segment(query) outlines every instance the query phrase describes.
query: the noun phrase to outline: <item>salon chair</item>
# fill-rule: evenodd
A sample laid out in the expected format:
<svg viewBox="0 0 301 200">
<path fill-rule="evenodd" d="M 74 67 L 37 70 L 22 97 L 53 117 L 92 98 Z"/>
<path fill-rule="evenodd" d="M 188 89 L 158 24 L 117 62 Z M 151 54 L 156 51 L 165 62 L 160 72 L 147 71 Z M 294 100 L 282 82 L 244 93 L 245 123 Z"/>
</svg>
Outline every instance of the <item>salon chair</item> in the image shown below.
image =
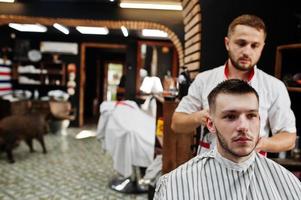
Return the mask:
<svg viewBox="0 0 301 200">
<path fill-rule="evenodd" d="M 111 155 L 113 160 L 113 167 L 120 175 L 119 177 L 115 178 L 109 182 L 109 187 L 114 190 L 120 192 L 134 194 L 147 192 L 147 189 L 143 187 L 139 184 L 139 180 L 143 175 L 144 169 L 153 161 L 155 137 L 155 119 L 142 111 L 134 101 L 123 101 L 111 102 L 105 101 L 100 106 L 100 116 L 97 128 L 97 137 L 102 143 L 102 148 Z"/>
</svg>

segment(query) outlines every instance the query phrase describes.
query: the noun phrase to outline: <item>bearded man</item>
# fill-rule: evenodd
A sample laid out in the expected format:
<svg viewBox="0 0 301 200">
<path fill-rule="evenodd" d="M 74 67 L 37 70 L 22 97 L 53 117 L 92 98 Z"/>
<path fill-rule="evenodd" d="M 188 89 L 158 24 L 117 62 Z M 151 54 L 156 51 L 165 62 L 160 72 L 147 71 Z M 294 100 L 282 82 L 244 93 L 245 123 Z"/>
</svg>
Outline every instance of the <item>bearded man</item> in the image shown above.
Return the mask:
<svg viewBox="0 0 301 200">
<path fill-rule="evenodd" d="M 225 46 L 228 52 L 228 59 L 225 64 L 217 68 L 200 73 L 195 79 L 191 85 L 187 96 L 183 97 L 173 115 L 171 127 L 177 133 L 190 133 L 200 126 L 202 126 L 198 153 L 208 151 L 215 147 L 215 135 L 203 130 L 206 124 L 209 116 L 207 96 L 212 89 L 219 83 L 225 80 L 232 79 L 239 79 L 248 82 L 257 92 L 259 96 L 260 130 L 260 139 L 255 149 L 264 154 L 267 152 L 282 152 L 290 150 L 295 146 L 296 134 L 296 122 L 294 114 L 291 108 L 291 102 L 286 88 L 283 82 L 257 68 L 257 63 L 260 57 L 265 44 L 266 32 L 266 28 L 264 22 L 259 17 L 252 15 L 241 15 L 233 20 L 228 28 L 228 33 L 225 39 Z M 270 131 L 272 136 L 269 137 Z"/>
<path fill-rule="evenodd" d="M 215 147 L 209 151 L 198 155 L 174 170 L 160 178 L 156 188 L 154 200 L 183 200 L 181 199 L 194 200 L 260 200 L 299 200 L 301 196 L 301 182 L 290 172 L 275 162 L 257 152 L 256 149 L 260 140 L 260 121 L 259 106 L 260 98 L 255 90 L 247 82 L 237 79 L 231 79 L 218 84 L 210 93 L 208 97 L 209 107 L 209 116 L 207 122 L 207 128 L 212 134 L 216 135 L 217 139 Z"/>
</svg>

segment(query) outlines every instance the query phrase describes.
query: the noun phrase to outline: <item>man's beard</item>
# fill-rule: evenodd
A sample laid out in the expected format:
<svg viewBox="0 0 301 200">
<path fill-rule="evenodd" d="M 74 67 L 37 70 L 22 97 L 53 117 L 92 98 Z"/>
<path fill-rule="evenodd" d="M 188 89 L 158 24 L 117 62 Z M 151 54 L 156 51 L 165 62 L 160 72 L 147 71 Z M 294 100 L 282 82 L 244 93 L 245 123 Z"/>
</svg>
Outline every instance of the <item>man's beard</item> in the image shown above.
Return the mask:
<svg viewBox="0 0 301 200">
<path fill-rule="evenodd" d="M 253 152 L 256 147 L 257 144 L 259 140 L 257 139 L 256 143 L 253 148 L 249 153 L 242 154 L 238 154 L 232 150 L 231 149 L 228 145 L 225 139 L 222 135 L 215 126 L 217 138 L 219 142 L 219 143 L 221 146 L 225 151 L 233 156 L 238 157 L 244 157 L 248 156 Z"/>
<path fill-rule="evenodd" d="M 232 55 L 231 54 L 230 52 L 229 54 L 229 58 L 234 68 L 240 71 L 244 71 L 246 72 L 250 71 L 254 68 L 255 64 L 253 65 L 248 66 L 250 67 L 244 67 L 239 64 L 239 63 L 234 60 Z"/>
</svg>

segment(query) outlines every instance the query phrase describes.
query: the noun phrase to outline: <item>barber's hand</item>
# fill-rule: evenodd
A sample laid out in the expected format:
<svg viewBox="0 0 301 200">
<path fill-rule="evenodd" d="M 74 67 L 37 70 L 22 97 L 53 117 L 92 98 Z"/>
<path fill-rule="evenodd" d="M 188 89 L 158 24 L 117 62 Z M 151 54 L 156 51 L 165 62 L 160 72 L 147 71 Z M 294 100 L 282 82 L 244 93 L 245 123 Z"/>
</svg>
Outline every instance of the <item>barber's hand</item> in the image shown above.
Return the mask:
<svg viewBox="0 0 301 200">
<path fill-rule="evenodd" d="M 206 126 L 208 118 L 209 118 L 209 111 L 208 109 L 204 109 L 200 111 L 198 111 L 199 116 L 199 120 L 201 124 L 201 125 Z"/>
<path fill-rule="evenodd" d="M 267 147 L 266 149 L 269 139 L 266 137 L 260 137 L 258 142 L 255 149 L 256 149 L 257 153 L 258 152 L 262 151 L 267 152 Z"/>
</svg>

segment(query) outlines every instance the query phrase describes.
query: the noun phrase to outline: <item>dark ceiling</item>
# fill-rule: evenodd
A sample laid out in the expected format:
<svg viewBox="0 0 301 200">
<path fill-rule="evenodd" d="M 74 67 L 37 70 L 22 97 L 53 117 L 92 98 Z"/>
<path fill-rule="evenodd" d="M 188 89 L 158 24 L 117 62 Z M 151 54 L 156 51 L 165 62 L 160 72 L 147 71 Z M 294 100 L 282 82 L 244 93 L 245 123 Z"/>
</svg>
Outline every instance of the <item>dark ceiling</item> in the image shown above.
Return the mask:
<svg viewBox="0 0 301 200">
<path fill-rule="evenodd" d="M 96 7 L 100 6 L 109 7 L 113 6 L 114 7 L 118 7 L 120 0 L 116 0 L 112 1 L 108 0 L 15 0 L 15 3 L 30 4 L 34 4 L 51 3 L 68 4 L 92 4 L 98 6 Z"/>
<path fill-rule="evenodd" d="M 17 3 L 0 3 L 0 11 L 1 15 L 8 15 L 25 16 L 49 18 L 76 19 L 106 20 L 115 21 L 125 20 L 128 21 L 147 21 L 161 24 L 167 27 L 177 35 L 182 42 L 184 38 L 184 29 L 181 11 L 167 11 L 155 10 L 133 9 L 121 9 L 118 5 L 121 0 L 115 0 L 113 3 L 109 0 L 15 0 Z M 141 36 L 140 31 L 134 31 L 130 30 L 130 37 L 141 38 Z M 121 37 L 123 36 L 119 28 L 116 30 L 110 30 L 111 34 L 110 35 L 116 34 Z M 77 34 L 78 32 L 72 27 L 70 27 L 71 34 Z M 148 2 L 152 0 L 141 0 L 141 2 Z M 53 32 L 63 35 L 56 30 Z M 143 39 L 157 39 L 155 38 L 142 38 Z M 51 26 L 49 32 L 53 29 Z M 97 37 L 105 37 L 103 36 L 94 36 Z M 175 2 L 179 0 L 171 0 Z M 158 0 L 163 2 L 165 0 Z"/>
<path fill-rule="evenodd" d="M 117 2 L 117 3 L 121 1 L 119 0 L 111 0 L 113 1 L 109 0 L 15 0 L 15 2 L 24 2 L 22 3 L 31 2 L 81 2 L 85 3 L 88 2 L 105 3 L 112 3 Z M 181 2 L 181 0 L 156 0 L 156 2 L 168 2 L 166 1 L 171 2 Z M 134 1 L 148 2 L 152 2 L 152 0 L 136 0 Z"/>
</svg>

